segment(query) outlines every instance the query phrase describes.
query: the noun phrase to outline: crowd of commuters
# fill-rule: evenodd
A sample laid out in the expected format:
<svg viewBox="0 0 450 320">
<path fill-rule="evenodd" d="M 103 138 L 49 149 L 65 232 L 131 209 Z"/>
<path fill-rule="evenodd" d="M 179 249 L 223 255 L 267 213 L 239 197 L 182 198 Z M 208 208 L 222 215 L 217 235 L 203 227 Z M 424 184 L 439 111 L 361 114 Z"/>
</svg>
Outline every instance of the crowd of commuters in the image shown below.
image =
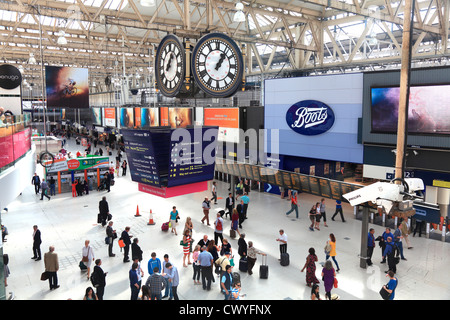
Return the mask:
<svg viewBox="0 0 450 320">
<path fill-rule="evenodd" d="M 221 291 L 226 299 L 238 299 L 242 296 L 240 280 L 236 273 L 238 259 L 246 261 L 246 274 L 252 275 L 258 254 L 266 255 L 254 247 L 253 241 L 247 241 L 242 231 L 244 221 L 248 219 L 250 199 L 250 188 L 247 180 L 240 180 L 236 185 L 236 199 L 231 192 L 223 199 L 225 210 L 219 211 L 210 223 L 210 212 L 212 205 L 216 205 L 219 198 L 215 181 L 212 185 L 212 197 L 210 201 L 207 196 L 202 203 L 203 216 L 200 223 L 210 226 L 212 221 L 214 231 L 211 239 L 206 233 L 196 244 L 192 238 L 194 226 L 192 219 L 187 216 L 181 236 L 180 243 L 183 255 L 182 261 L 170 261 L 168 253 L 164 254 L 162 262 L 153 251 L 147 265 L 147 270 L 142 267 L 143 252 L 139 245 L 139 239 L 132 236 L 128 226 L 121 231 L 119 238 L 115 229 L 106 196 L 99 202 L 99 223 L 105 228 L 108 257 L 115 257 L 114 246 L 116 238 L 123 255 L 123 263 L 131 263 L 128 275 L 130 290 L 130 299 L 135 300 L 171 299 L 178 300 L 178 287 L 180 283 L 180 274 L 176 265 L 180 263 L 184 269 L 192 265 L 192 279 L 194 285 L 201 285 L 203 289 L 209 291 L 217 277 Z M 412 249 L 409 238 L 410 228 L 405 220 L 401 220 L 393 234 L 388 227 L 383 234 L 375 238 L 373 229 L 368 233 L 367 266 L 373 265 L 372 258 L 377 240 L 381 249 L 382 264 L 387 262 L 389 282 L 382 289 L 388 292 L 389 299 L 394 299 L 398 280 L 395 277 L 398 260 L 405 260 L 404 249 Z M 324 298 L 330 300 L 340 298 L 331 293 L 333 288 L 337 288 L 337 274 L 341 271 L 337 259 L 337 241 L 334 233 L 329 233 L 324 249 L 325 261 L 322 265 L 322 270 L 317 270 L 315 265 L 319 261 L 315 248 L 310 248 L 301 272 L 306 272 L 306 285 L 311 288 L 311 300 L 321 300 L 321 282 L 317 277 L 319 271 L 323 285 Z M 102 259 L 96 259 L 94 250 L 90 245 L 90 241 L 86 240 L 81 252 L 80 268 L 86 269 L 86 278 L 93 284 L 87 287 L 83 299 L 88 300 L 102 300 L 105 292 L 107 272 L 102 271 Z M 43 279 L 49 279 L 50 291 L 59 288 L 57 273 L 59 269 L 58 256 L 53 245 L 44 255 L 45 275 Z M 321 222 L 328 228 L 325 201 L 322 199 L 313 205 L 308 214 L 311 221 L 310 231 L 320 231 Z M 37 195 L 41 191 L 41 199 L 55 195 L 55 182 L 53 177 L 47 182 L 36 174 L 31 178 Z M 37 261 L 41 260 L 41 233 L 36 224 L 33 228 L 33 259 Z M 289 190 L 288 197 L 291 206 L 285 215 L 289 215 L 294 211 L 298 220 L 300 204 L 297 190 Z M 231 235 L 235 232 L 238 236 L 236 256 L 224 230 L 224 221 L 227 217 L 231 222 Z M 168 214 L 171 233 L 177 236 L 177 227 L 181 216 L 174 205 L 172 211 Z M 280 254 L 287 253 L 288 236 L 283 230 L 279 230 L 278 240 L 280 248 Z M 342 222 L 345 222 L 341 201 L 337 200 L 332 220 L 339 214 Z M 84 191 L 87 195 L 92 189 L 87 181 L 83 183 L 75 180 L 75 184 L 85 185 Z M 118 170 L 122 155 L 119 150 L 116 160 L 116 170 Z M 128 167 L 124 159 L 121 166 L 124 176 Z M 83 194 L 82 189 L 76 189 L 76 197 Z M 147 271 L 147 278 L 143 280 Z M 106 190 L 110 192 L 109 185 Z"/>
</svg>

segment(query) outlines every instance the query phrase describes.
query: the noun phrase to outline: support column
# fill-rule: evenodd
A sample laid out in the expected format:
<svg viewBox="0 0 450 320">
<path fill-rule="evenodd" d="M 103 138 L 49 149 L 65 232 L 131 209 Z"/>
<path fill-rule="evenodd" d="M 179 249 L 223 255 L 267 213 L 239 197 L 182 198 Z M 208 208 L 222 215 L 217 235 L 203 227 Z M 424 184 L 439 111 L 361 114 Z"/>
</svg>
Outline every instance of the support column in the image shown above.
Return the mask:
<svg viewBox="0 0 450 320">
<path fill-rule="evenodd" d="M 368 236 L 369 228 L 369 214 L 370 216 L 369 208 L 364 206 L 363 209 L 362 215 L 361 232 L 361 240 L 360 261 L 360 267 L 366 270 L 367 266 L 367 259 L 366 261 L 367 255 Z"/>
</svg>

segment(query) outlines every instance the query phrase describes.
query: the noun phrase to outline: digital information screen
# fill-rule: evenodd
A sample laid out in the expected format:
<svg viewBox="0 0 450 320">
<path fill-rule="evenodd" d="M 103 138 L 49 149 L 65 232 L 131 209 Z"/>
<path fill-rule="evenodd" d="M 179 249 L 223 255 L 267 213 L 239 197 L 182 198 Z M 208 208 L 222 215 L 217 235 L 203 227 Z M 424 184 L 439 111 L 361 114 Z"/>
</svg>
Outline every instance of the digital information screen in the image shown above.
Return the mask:
<svg viewBox="0 0 450 320">
<path fill-rule="evenodd" d="M 330 186 L 331 198 L 337 200 L 342 200 L 342 198 L 341 183 L 337 181 L 329 181 Z"/>
<path fill-rule="evenodd" d="M 245 164 L 244 166 L 246 174 L 247 179 L 254 180 L 255 180 L 254 176 L 253 175 L 252 167 L 248 164 Z"/>
<path fill-rule="evenodd" d="M 214 179 L 215 160 L 217 143 L 218 127 L 198 127 L 194 128 L 177 129 L 181 134 L 176 133 L 172 130 L 170 145 L 170 165 L 168 177 L 168 187 L 190 184 Z"/>
<path fill-rule="evenodd" d="M 130 168 L 130 172 L 132 180 L 133 181 L 157 187 L 161 187 L 160 172 L 155 153 L 155 149 L 150 131 L 136 130 L 122 130 L 122 134 L 124 139 L 125 151 L 127 154 L 127 158 Z"/>
<path fill-rule="evenodd" d="M 298 175 L 301 182 L 301 188 L 302 192 L 310 193 L 310 189 L 308 176 L 302 175 Z"/>
<path fill-rule="evenodd" d="M 296 173 L 292 173 L 292 171 L 290 174 L 293 187 L 291 187 L 295 190 L 301 190 L 301 186 L 300 175 Z"/>
<path fill-rule="evenodd" d="M 331 198 L 331 192 L 330 187 L 329 180 L 325 179 L 319 179 L 321 194 L 322 197 Z"/>
<path fill-rule="evenodd" d="M 290 189 L 294 189 L 293 186 L 291 178 L 291 174 L 289 172 L 283 171 L 281 173 L 283 181 L 283 183 L 285 187 Z"/>
</svg>

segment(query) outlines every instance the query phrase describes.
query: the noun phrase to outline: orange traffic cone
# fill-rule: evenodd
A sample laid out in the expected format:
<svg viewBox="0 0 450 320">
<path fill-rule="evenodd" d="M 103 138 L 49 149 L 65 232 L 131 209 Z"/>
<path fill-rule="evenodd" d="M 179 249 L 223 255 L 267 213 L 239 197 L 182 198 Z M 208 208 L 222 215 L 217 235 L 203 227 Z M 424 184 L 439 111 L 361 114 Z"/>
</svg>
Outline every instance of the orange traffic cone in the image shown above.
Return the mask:
<svg viewBox="0 0 450 320">
<path fill-rule="evenodd" d="M 154 225 L 155 223 L 153 219 L 153 216 L 151 208 L 150 211 L 150 216 L 149 220 L 148 225 Z"/>
<path fill-rule="evenodd" d="M 139 208 L 137 205 L 137 209 L 135 217 L 140 217 L 141 215 L 139 213 Z"/>
</svg>

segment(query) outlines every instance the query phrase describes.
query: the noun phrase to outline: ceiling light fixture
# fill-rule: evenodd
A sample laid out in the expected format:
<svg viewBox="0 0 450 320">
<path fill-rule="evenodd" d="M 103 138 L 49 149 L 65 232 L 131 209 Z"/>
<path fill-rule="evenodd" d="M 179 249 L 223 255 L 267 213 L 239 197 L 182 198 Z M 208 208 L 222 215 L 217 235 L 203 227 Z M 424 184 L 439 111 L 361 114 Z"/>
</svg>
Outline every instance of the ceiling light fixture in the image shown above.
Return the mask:
<svg viewBox="0 0 450 320">
<path fill-rule="evenodd" d="M 243 12 L 244 6 L 241 2 L 237 2 L 235 6 L 236 12 L 234 15 L 233 20 L 235 22 L 245 22 L 245 13 Z"/>
<path fill-rule="evenodd" d="M 58 35 L 59 35 L 57 42 L 60 45 L 66 45 L 67 43 L 67 39 L 65 37 L 65 32 L 62 30 L 61 29 Z"/>
<path fill-rule="evenodd" d="M 36 60 L 33 53 L 30 53 L 30 56 L 28 62 L 30 64 L 36 64 Z"/>
<path fill-rule="evenodd" d="M 141 0 L 140 2 L 141 6 L 146 7 L 152 7 L 156 5 L 156 1 L 154 0 Z"/>
</svg>

